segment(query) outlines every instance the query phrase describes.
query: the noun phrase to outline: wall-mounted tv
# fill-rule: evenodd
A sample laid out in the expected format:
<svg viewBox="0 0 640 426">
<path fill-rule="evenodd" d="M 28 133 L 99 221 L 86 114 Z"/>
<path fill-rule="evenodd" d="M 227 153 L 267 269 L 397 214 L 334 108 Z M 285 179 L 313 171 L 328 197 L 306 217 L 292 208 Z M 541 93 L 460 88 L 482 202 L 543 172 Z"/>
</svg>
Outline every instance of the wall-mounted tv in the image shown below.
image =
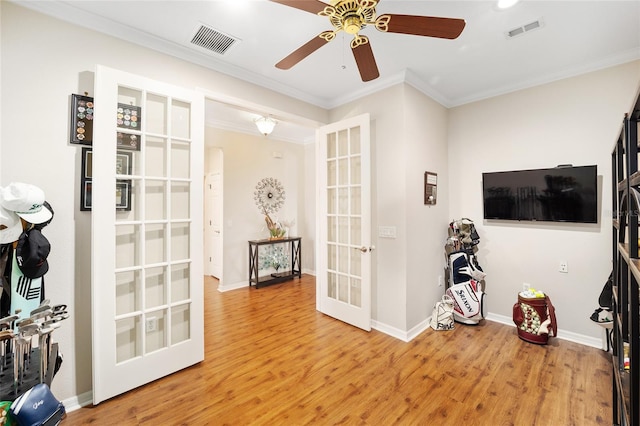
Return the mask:
<svg viewBox="0 0 640 426">
<path fill-rule="evenodd" d="M 597 223 L 597 165 L 576 167 L 570 166 L 559 166 L 554 168 L 483 173 L 483 193 L 484 219 L 493 219 L 527 221 L 545 221 L 591 223 Z"/>
</svg>

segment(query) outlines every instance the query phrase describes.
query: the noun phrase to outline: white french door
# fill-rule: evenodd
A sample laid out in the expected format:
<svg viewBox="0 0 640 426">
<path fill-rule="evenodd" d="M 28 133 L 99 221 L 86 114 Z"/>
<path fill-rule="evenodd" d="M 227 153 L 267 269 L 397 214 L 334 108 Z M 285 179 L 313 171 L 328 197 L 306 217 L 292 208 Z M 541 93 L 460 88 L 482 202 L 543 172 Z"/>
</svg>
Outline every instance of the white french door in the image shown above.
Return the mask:
<svg viewBox="0 0 640 426">
<path fill-rule="evenodd" d="M 318 195 L 317 252 L 317 307 L 321 312 L 368 331 L 371 329 L 371 255 L 370 251 L 374 248 L 371 244 L 370 159 L 369 115 L 365 114 L 325 126 L 317 130 L 316 161 Z"/>
<path fill-rule="evenodd" d="M 203 192 L 204 96 L 195 92 L 97 65 L 95 77 L 93 155 L 91 191 L 92 209 L 92 321 L 93 399 L 94 404 L 204 360 L 203 269 L 202 263 L 203 243 Z"/>
</svg>

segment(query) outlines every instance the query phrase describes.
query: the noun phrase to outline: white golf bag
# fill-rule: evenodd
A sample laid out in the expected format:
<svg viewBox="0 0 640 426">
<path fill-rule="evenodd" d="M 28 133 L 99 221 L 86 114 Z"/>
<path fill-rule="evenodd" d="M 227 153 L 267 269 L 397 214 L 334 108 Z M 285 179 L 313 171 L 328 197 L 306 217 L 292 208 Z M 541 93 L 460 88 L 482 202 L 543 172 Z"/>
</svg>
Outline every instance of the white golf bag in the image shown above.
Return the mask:
<svg viewBox="0 0 640 426">
<path fill-rule="evenodd" d="M 449 271 L 450 273 L 448 287 L 446 292 L 454 301 L 454 319 L 458 322 L 466 324 L 477 324 L 480 320 L 484 318 L 483 305 L 484 292 L 482 286 L 482 281 L 485 275 L 475 261 L 474 256 L 462 251 L 449 254 Z"/>
</svg>

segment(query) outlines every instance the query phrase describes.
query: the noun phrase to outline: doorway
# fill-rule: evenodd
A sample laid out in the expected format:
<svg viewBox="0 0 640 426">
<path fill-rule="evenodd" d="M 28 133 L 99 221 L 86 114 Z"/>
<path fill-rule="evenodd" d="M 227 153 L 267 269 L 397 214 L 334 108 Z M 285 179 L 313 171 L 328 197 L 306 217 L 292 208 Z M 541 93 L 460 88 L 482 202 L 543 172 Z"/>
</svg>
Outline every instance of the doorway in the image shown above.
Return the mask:
<svg viewBox="0 0 640 426">
<path fill-rule="evenodd" d="M 206 157 L 210 162 L 208 170 L 205 166 L 204 201 L 204 274 L 217 278 L 219 283 L 223 275 L 223 237 L 222 233 L 223 225 L 223 190 L 222 171 L 223 153 L 221 149 L 217 148 L 209 148 Z"/>
<path fill-rule="evenodd" d="M 292 231 L 303 238 L 309 248 L 303 251 L 307 255 L 306 259 L 313 259 L 315 234 L 315 213 L 312 209 L 306 214 L 307 199 L 314 198 L 313 155 L 316 129 L 320 123 L 236 99 L 205 93 L 205 131 L 204 222 L 204 273 L 219 279 L 218 290 L 222 292 L 248 286 L 248 270 L 247 241 L 268 237 L 263 217 L 255 206 L 253 200 L 253 193 L 257 180 L 268 176 L 282 178 L 287 188 L 287 201 L 278 219 L 294 222 Z M 260 134 L 253 120 L 261 115 L 274 117 L 277 123 L 273 133 L 267 136 Z"/>
</svg>

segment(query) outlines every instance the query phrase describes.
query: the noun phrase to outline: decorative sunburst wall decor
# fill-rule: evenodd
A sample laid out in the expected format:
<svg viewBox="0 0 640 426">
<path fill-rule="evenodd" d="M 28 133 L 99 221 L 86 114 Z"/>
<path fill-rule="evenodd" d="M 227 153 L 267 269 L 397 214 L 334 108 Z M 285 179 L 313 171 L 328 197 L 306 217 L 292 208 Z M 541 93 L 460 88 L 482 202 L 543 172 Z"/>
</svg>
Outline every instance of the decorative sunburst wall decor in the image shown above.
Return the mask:
<svg viewBox="0 0 640 426">
<path fill-rule="evenodd" d="M 262 214 L 266 215 L 277 212 L 283 205 L 286 198 L 284 188 L 278 179 L 268 177 L 259 181 L 255 188 L 254 195 L 254 200 L 259 209 Z"/>
</svg>

